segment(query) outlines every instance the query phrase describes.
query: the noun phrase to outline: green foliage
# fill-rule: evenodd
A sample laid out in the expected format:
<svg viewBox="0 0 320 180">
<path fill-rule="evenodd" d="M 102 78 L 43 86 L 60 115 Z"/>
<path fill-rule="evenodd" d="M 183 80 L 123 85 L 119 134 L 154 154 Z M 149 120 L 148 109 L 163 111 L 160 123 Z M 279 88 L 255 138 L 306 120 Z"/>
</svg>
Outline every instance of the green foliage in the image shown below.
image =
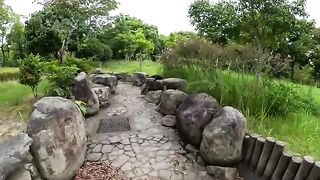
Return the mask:
<svg viewBox="0 0 320 180">
<path fill-rule="evenodd" d="M 49 96 L 50 95 L 59 96 L 68 98 L 71 97 L 73 91 L 74 83 L 74 79 L 76 76 L 78 69 L 75 65 L 69 66 L 58 64 L 52 62 L 50 63 L 46 63 L 46 71 L 47 79 L 49 80 L 50 84 L 48 91 Z"/>
<path fill-rule="evenodd" d="M 81 58 L 93 58 L 93 60 L 98 61 L 103 61 L 110 60 L 112 57 L 112 51 L 110 47 L 106 44 L 102 43 L 97 39 L 96 38 L 92 38 L 84 41 L 84 42 L 81 46 L 78 52 L 77 51 L 77 56 Z"/>
<path fill-rule="evenodd" d="M 290 69 L 289 64 L 289 60 L 278 55 L 273 55 L 269 53 L 262 53 L 256 49 L 249 45 L 243 46 L 237 44 L 233 44 L 222 46 L 217 44 L 213 44 L 203 39 L 197 38 L 193 38 L 186 41 L 184 41 L 172 48 L 168 49 L 162 54 L 161 59 L 167 64 L 178 65 L 176 66 L 187 64 L 196 65 L 206 67 L 213 67 L 222 69 L 226 70 L 230 70 L 238 72 L 253 73 L 259 76 L 265 75 L 275 77 L 287 77 L 289 73 Z"/>
<path fill-rule="evenodd" d="M 75 66 L 78 70 L 78 72 L 84 72 L 89 73 L 92 68 L 92 64 L 94 64 L 89 60 L 84 58 L 80 59 L 75 57 L 76 56 L 71 55 L 67 55 L 65 58 L 65 62 L 64 62 L 63 66 Z M 56 65 L 58 64 L 56 60 Z"/>
<path fill-rule="evenodd" d="M 192 38 L 196 38 L 197 36 L 197 34 L 193 32 L 174 32 L 176 33 L 171 33 L 167 36 L 160 37 L 163 42 L 164 49 L 165 48 L 169 48 L 174 47 L 180 43 L 188 40 Z"/>
<path fill-rule="evenodd" d="M 0 75 L 0 81 L 8 81 L 15 80 L 19 79 L 19 72 L 1 72 Z"/>
<path fill-rule="evenodd" d="M 112 21 L 103 27 L 99 35 L 98 34 L 98 39 L 102 42 L 108 44 L 111 48 L 113 52 L 114 58 L 123 59 L 128 59 L 137 58 L 136 56 L 139 54 L 144 54 L 147 56 L 155 55 L 161 53 L 162 47 L 159 39 L 158 30 L 156 27 L 145 24 L 139 19 L 135 18 L 125 15 L 120 15 L 115 17 Z"/>
<path fill-rule="evenodd" d="M 74 102 L 79 108 L 81 112 L 84 116 L 87 114 L 87 110 L 86 106 L 87 106 L 85 102 L 81 101 L 76 101 L 78 100 L 74 101 Z"/>
<path fill-rule="evenodd" d="M 32 54 L 30 54 L 25 58 L 21 60 L 19 68 L 19 82 L 23 85 L 29 86 L 32 90 L 33 93 L 36 98 L 37 96 L 37 88 L 41 78 L 42 72 L 42 66 L 40 62 L 40 58 L 38 55 L 36 56 Z"/>
<path fill-rule="evenodd" d="M 285 81 L 278 81 L 267 78 L 257 78 L 251 75 L 232 73 L 234 72 L 223 71 L 212 68 L 201 67 L 196 65 L 182 65 L 174 66 L 171 64 L 166 64 L 164 67 L 164 75 L 167 77 L 176 77 L 185 78 L 189 83 L 188 90 L 192 93 L 199 93 L 204 92 L 209 94 L 216 98 L 222 105 L 230 105 L 239 109 L 243 112 L 249 112 L 250 116 L 258 117 L 262 115 L 265 116 L 286 116 L 288 113 L 304 111 L 318 115 L 317 109 L 319 105 L 313 100 L 313 96 L 307 92 L 303 92 L 299 91 L 298 87 Z"/>
<path fill-rule="evenodd" d="M 15 23 L 12 25 L 10 33 L 7 36 L 7 42 L 10 47 L 10 51 L 9 60 L 8 64 L 15 67 L 18 66 L 18 59 L 22 59 L 25 58 L 26 54 L 26 48 L 25 50 L 26 41 L 25 43 L 24 25 L 20 22 L 20 18 L 17 18 Z"/>
</svg>

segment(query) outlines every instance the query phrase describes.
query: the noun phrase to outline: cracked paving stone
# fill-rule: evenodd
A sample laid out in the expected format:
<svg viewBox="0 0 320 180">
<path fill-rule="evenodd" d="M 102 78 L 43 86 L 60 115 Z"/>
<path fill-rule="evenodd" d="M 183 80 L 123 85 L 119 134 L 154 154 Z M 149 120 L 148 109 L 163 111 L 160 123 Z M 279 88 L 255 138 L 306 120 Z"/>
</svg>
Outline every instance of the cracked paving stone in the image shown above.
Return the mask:
<svg viewBox="0 0 320 180">
<path fill-rule="evenodd" d="M 115 146 L 109 145 L 103 145 L 102 148 L 101 152 L 104 153 L 111 153 L 114 147 Z"/>
<path fill-rule="evenodd" d="M 121 142 L 121 144 L 126 145 L 130 145 L 131 143 L 127 137 L 125 140 L 124 138 Z"/>
<path fill-rule="evenodd" d="M 123 149 L 124 145 L 120 144 L 116 146 L 120 149 Z"/>
<path fill-rule="evenodd" d="M 99 161 L 101 159 L 102 155 L 102 153 L 90 153 L 86 155 L 86 159 L 90 161 Z"/>
<path fill-rule="evenodd" d="M 131 151 L 127 151 L 129 152 L 124 152 L 124 154 L 130 157 L 135 157 L 135 153 Z"/>
<path fill-rule="evenodd" d="M 121 168 L 121 170 L 125 171 L 129 171 L 133 169 L 134 167 L 131 162 L 126 162 Z"/>
<path fill-rule="evenodd" d="M 92 152 L 96 153 L 101 152 L 102 146 L 101 144 L 97 144 L 92 150 Z"/>
<path fill-rule="evenodd" d="M 116 167 L 120 167 L 127 162 L 130 158 L 129 157 L 125 155 L 123 155 L 119 156 L 116 160 L 113 161 L 112 165 Z"/>
<path fill-rule="evenodd" d="M 114 150 L 108 155 L 112 156 L 115 155 L 120 155 L 124 153 L 124 150 Z"/>
<path fill-rule="evenodd" d="M 136 176 L 140 176 L 144 175 L 144 173 L 141 168 L 135 168 L 133 171 Z"/>
<path fill-rule="evenodd" d="M 120 143 L 121 142 L 121 138 L 116 136 L 111 137 L 109 139 L 110 143 Z"/>
<path fill-rule="evenodd" d="M 131 145 L 126 145 L 123 149 L 126 151 L 132 151 L 132 149 Z"/>
<path fill-rule="evenodd" d="M 160 170 L 159 172 L 159 176 L 164 179 L 169 179 L 171 175 L 171 171 L 167 170 Z"/>
</svg>

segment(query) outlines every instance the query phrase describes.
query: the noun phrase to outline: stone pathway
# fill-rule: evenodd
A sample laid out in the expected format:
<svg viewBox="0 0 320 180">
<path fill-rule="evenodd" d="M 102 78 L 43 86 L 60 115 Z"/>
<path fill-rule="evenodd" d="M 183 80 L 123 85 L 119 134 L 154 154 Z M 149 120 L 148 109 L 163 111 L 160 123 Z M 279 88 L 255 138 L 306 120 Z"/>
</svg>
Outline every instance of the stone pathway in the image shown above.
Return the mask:
<svg viewBox="0 0 320 180">
<path fill-rule="evenodd" d="M 196 179 L 206 180 L 212 179 L 206 172 L 203 166 L 199 165 L 203 162 L 195 153 L 189 153 L 183 149 L 183 144 L 175 130 L 161 126 L 161 120 L 163 116 L 156 111 L 157 106 L 146 102 L 140 92 L 140 88 L 124 83 L 120 83 L 117 89 L 117 93 L 111 98 L 109 107 L 101 111 L 97 116 L 87 119 L 87 121 L 97 125 L 91 129 L 96 130 L 98 121 L 103 118 L 111 118 L 116 116 L 121 117 L 128 117 L 130 121 L 131 130 L 126 132 L 106 133 L 94 133 L 89 137 L 88 146 L 87 159 L 93 161 L 103 161 L 112 162 L 113 166 L 121 168 L 125 173 L 129 177 L 136 180 L 159 179 L 186 180 L 198 180 Z"/>
</svg>

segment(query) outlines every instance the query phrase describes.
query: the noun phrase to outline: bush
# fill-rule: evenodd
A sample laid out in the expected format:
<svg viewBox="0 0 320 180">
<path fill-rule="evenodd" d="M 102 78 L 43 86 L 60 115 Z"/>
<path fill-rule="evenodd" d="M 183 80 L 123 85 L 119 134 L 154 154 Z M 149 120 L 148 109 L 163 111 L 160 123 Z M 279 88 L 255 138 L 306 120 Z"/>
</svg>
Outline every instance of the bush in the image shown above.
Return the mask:
<svg viewBox="0 0 320 180">
<path fill-rule="evenodd" d="M 32 90 L 33 93 L 36 98 L 37 95 L 37 88 L 41 78 L 41 74 L 42 72 L 41 68 L 40 57 L 32 54 L 31 54 L 26 57 L 26 58 L 21 60 L 19 68 L 19 82 L 23 85 L 29 86 Z"/>
<path fill-rule="evenodd" d="M 78 72 L 84 72 L 89 73 L 91 71 L 93 62 L 92 62 L 89 60 L 84 58 L 80 59 L 75 57 L 76 56 L 71 55 L 67 55 L 65 58 L 64 66 L 76 66 L 78 68 Z"/>
<path fill-rule="evenodd" d="M 47 72 L 47 77 L 50 83 L 50 86 L 48 92 L 49 95 L 65 97 L 67 98 L 71 97 L 73 90 L 74 84 L 74 80 L 79 69 L 74 65 L 69 66 L 65 65 L 58 65 L 54 63 L 49 64 L 48 62 L 46 70 Z"/>
<path fill-rule="evenodd" d="M 226 46 L 221 46 L 217 44 L 213 44 L 203 39 L 193 38 L 186 41 L 181 42 L 176 46 L 174 48 L 168 49 L 163 53 L 161 57 L 162 61 L 166 64 L 185 65 L 195 65 L 206 67 L 212 67 L 219 68 L 225 70 L 231 70 L 237 72 L 248 72 L 258 74 L 258 75 L 265 74 L 272 77 L 287 77 L 290 71 L 290 61 L 278 55 L 273 55 L 270 53 L 262 53 L 258 51 L 252 46 L 248 45 L 244 46 L 235 44 L 231 44 Z"/>
<path fill-rule="evenodd" d="M 3 72 L 1 73 L 0 74 L 0 81 L 8 81 L 20 79 L 19 78 L 20 75 L 19 72 Z"/>
<path fill-rule="evenodd" d="M 106 44 L 100 42 L 98 39 L 93 38 L 91 39 L 87 39 L 81 46 L 78 53 L 77 54 L 78 57 L 83 58 L 91 58 L 96 61 L 103 61 L 110 60 L 112 57 L 112 51 L 110 47 Z"/>
</svg>

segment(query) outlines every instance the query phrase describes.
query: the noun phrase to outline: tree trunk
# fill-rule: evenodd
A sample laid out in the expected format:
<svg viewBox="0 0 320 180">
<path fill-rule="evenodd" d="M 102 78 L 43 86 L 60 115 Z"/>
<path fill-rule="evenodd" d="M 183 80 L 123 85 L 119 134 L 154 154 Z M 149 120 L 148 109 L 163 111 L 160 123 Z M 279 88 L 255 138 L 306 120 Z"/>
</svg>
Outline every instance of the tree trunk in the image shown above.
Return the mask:
<svg viewBox="0 0 320 180">
<path fill-rule="evenodd" d="M 292 81 L 294 77 L 294 72 L 295 68 L 294 70 L 295 66 L 295 62 L 294 59 L 291 63 L 291 68 L 290 77 Z"/>
<path fill-rule="evenodd" d="M 6 56 L 4 48 L 4 45 L 2 45 L 1 48 L 1 50 L 3 58 L 2 66 L 4 67 L 6 62 Z"/>
</svg>

